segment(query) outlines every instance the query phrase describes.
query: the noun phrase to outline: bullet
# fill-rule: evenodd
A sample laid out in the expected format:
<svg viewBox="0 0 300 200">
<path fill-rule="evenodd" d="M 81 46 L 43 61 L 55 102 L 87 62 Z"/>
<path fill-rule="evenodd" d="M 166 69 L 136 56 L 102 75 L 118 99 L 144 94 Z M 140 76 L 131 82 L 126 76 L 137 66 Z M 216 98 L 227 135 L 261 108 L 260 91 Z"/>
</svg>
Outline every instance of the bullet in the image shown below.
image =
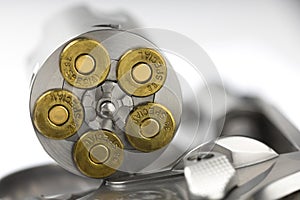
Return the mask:
<svg viewBox="0 0 300 200">
<path fill-rule="evenodd" d="M 79 139 L 74 146 L 73 153 L 74 162 L 81 173 L 89 177 L 94 178 L 104 178 L 114 174 L 121 165 L 123 161 L 124 154 L 123 150 L 124 146 L 120 139 L 118 138 L 116 134 L 110 131 L 104 130 L 98 130 L 94 131 L 89 131 L 82 135 Z"/>
<path fill-rule="evenodd" d="M 84 38 L 80 38 L 72 41 L 66 45 L 61 53 L 60 58 L 60 70 L 63 77 L 69 84 L 75 87 L 85 89 L 96 87 L 104 82 L 110 70 L 110 58 L 108 53 L 104 46 L 100 42 L 90 39 Z"/>
<path fill-rule="evenodd" d="M 167 76 L 167 68 L 166 63 L 162 55 L 157 51 L 153 49 L 147 48 L 140 48 L 136 49 L 130 50 L 123 55 L 120 59 L 118 63 L 117 72 L 117 79 L 120 86 L 127 94 L 139 97 L 144 97 L 149 96 L 159 91 L 164 84 Z"/>
<path fill-rule="evenodd" d="M 75 134 L 81 126 L 83 122 L 84 116 L 84 111 L 79 99 L 75 95 L 68 91 L 59 89 L 55 89 L 46 92 L 38 98 L 35 104 L 33 115 L 33 119 L 35 127 L 41 134 L 49 138 L 54 139 L 64 139 L 69 137 Z"/>
<path fill-rule="evenodd" d="M 175 121 L 171 113 L 167 108 L 160 104 L 156 103 L 146 103 L 148 104 L 139 105 L 131 112 L 126 121 L 125 130 L 127 138 L 130 144 L 136 149 L 143 152 L 149 152 L 154 151 L 163 147 L 170 143 L 175 133 Z"/>
</svg>

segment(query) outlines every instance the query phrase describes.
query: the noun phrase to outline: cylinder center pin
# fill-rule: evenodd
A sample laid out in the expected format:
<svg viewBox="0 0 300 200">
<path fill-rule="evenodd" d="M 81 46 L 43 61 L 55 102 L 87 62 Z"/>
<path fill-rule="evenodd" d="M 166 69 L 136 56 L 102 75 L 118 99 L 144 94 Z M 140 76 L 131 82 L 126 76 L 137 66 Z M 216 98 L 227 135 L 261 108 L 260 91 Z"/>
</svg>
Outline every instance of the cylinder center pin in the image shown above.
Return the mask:
<svg viewBox="0 0 300 200">
<path fill-rule="evenodd" d="M 89 74 L 93 72 L 95 68 L 95 62 L 93 57 L 89 55 L 85 54 L 87 55 L 82 55 L 78 56 L 75 62 L 75 67 L 78 72 L 82 74 Z"/>
<path fill-rule="evenodd" d="M 62 125 L 68 120 L 69 116 L 68 110 L 63 106 L 61 105 L 57 105 L 53 107 L 49 110 L 49 112 L 48 117 L 50 121 L 54 124 L 58 126 Z"/>
<path fill-rule="evenodd" d="M 107 118 L 112 118 L 115 112 L 116 112 L 116 108 L 114 104 L 113 103 L 109 101 L 104 101 L 106 102 L 103 102 L 99 105 L 98 110 L 98 111 L 102 117 Z"/>
</svg>

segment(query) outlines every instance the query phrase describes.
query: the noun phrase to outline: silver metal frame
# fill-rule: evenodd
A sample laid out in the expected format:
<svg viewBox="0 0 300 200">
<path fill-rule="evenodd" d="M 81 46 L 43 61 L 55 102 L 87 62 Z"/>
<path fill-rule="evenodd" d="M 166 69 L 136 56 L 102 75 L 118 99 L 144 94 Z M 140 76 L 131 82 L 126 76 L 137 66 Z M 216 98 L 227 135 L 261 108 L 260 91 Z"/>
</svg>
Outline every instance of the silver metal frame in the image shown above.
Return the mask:
<svg viewBox="0 0 300 200">
<path fill-rule="evenodd" d="M 107 50 L 113 63 L 107 79 L 112 81 L 116 81 L 116 63 L 123 54 L 129 50 L 140 47 L 157 49 L 157 47 L 150 41 L 134 33 L 126 31 L 111 29 L 93 31 L 77 36 L 93 39 L 99 41 Z M 32 116 L 34 105 L 39 96 L 50 89 L 61 88 L 73 92 L 81 101 L 86 90 L 73 87 L 65 82 L 59 70 L 59 59 L 60 53 L 64 47 L 69 42 L 67 42 L 56 50 L 46 61 L 40 69 L 33 80 L 30 102 L 30 111 Z M 175 73 L 169 63 L 167 61 L 168 75 L 163 88 L 153 95 L 145 98 L 132 98 L 133 105 L 136 105 L 140 103 L 152 101 L 164 105 L 170 110 L 174 117 L 177 127 L 179 126 L 182 109 L 180 86 Z M 65 140 L 53 140 L 45 137 L 37 131 L 37 135 L 41 143 L 50 156 L 66 169 L 76 174 L 81 175 L 77 168 L 74 164 L 72 154 L 73 145 L 79 136 L 90 129 L 86 123 L 78 132 L 75 136 Z M 166 165 L 165 163 L 161 164 L 154 162 L 160 155 L 169 148 L 173 148 L 174 145 L 180 143 L 180 138 L 175 137 L 171 144 L 165 148 L 149 153 L 145 153 L 129 150 L 125 151 L 125 158 L 123 164 L 118 170 L 133 173 L 144 173 L 148 171 L 153 171 L 162 170 Z M 161 158 L 169 164 L 173 163 L 179 156 L 175 154 L 170 154 Z M 149 168 L 150 163 L 155 167 Z M 123 138 L 122 134 L 119 135 Z M 128 147 L 128 144 L 124 145 Z M 107 129 L 112 130 L 112 128 Z"/>
</svg>

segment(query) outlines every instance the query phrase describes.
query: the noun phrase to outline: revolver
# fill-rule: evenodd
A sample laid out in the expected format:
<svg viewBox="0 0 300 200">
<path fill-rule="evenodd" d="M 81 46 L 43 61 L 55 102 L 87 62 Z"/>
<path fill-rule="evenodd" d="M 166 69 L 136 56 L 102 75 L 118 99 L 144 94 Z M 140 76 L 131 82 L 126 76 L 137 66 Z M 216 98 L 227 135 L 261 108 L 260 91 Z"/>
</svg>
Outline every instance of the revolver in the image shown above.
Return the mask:
<svg viewBox="0 0 300 200">
<path fill-rule="evenodd" d="M 165 30 L 138 28 L 137 24 L 126 14 L 99 17 L 82 6 L 63 13 L 74 22 L 74 13 L 84 13 L 85 18 L 76 18 L 76 27 L 68 27 L 59 47 L 49 53 L 38 52 L 41 58 L 33 61 L 40 63 L 32 76 L 30 99 L 30 114 L 36 134 L 45 151 L 55 160 L 58 165 L 47 165 L 25 170 L 3 178 L 0 183 L 0 197 L 4 199 L 33 199 L 37 200 L 72 199 L 239 199 L 299 199 L 300 156 L 299 152 L 300 136 L 299 131 L 275 108 L 258 97 L 236 95 L 226 92 L 219 74 L 206 53 L 189 39 L 177 33 Z M 179 61 L 178 57 L 186 61 Z"/>
</svg>

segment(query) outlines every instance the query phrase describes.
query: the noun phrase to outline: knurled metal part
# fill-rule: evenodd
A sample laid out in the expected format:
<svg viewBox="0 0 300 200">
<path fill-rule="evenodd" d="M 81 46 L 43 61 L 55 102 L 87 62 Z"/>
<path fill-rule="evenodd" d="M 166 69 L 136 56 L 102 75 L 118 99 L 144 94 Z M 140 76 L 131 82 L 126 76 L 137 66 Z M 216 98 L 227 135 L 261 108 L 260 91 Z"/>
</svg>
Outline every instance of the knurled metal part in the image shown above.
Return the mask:
<svg viewBox="0 0 300 200">
<path fill-rule="evenodd" d="M 57 89 L 48 91 L 40 96 L 36 102 L 33 113 L 33 118 L 34 124 L 37 130 L 43 135 L 49 138 L 54 139 L 64 139 L 69 137 L 75 134 L 81 126 L 84 118 L 84 111 L 79 99 L 69 91 L 65 90 Z"/>
<path fill-rule="evenodd" d="M 91 128 L 95 130 L 106 128 L 107 121 L 111 121 L 120 129 L 124 131 L 125 123 L 126 119 L 133 107 L 133 99 L 121 90 L 117 83 L 110 81 L 105 81 L 102 85 L 98 87 L 91 90 L 86 91 L 86 92 L 83 96 L 82 103 L 85 109 L 85 121 L 89 126 Z"/>
<path fill-rule="evenodd" d="M 153 49 L 147 48 L 140 48 L 136 49 L 130 50 L 123 55 L 120 59 L 118 64 L 117 73 L 117 79 L 120 86 L 127 94 L 140 97 L 145 97 L 153 94 L 160 90 L 164 84 L 167 76 L 167 68 L 166 63 L 162 55 L 157 51 Z"/>
<path fill-rule="evenodd" d="M 110 70 L 110 59 L 109 55 L 107 51 L 102 44 L 97 41 L 90 39 L 84 38 L 80 38 L 72 41 L 65 47 L 61 53 L 60 58 L 60 70 L 62 75 L 67 82 L 71 85 L 75 87 L 86 89 L 95 87 L 102 83 L 106 78 Z"/>
<path fill-rule="evenodd" d="M 89 131 L 82 135 L 79 139 L 74 146 L 73 153 L 74 162 L 82 174 L 92 178 L 104 178 L 114 174 L 121 165 L 123 161 L 124 154 L 123 149 L 123 144 L 119 138 L 112 132 L 105 130 L 98 130 L 96 131 Z"/>
<path fill-rule="evenodd" d="M 184 174 L 186 179 L 191 196 L 198 199 L 202 198 L 207 199 L 223 199 L 229 190 L 230 191 L 236 184 L 236 172 L 234 168 L 225 155 L 218 154 L 214 153 L 205 153 L 197 155 L 193 155 L 187 158 L 187 162 L 185 162 Z"/>
<path fill-rule="evenodd" d="M 165 107 L 157 103 L 149 103 L 141 105 L 135 107 L 128 117 L 126 121 L 125 132 L 128 140 L 131 145 L 136 149 L 145 152 L 149 152 L 154 151 L 163 147 L 170 143 L 175 133 L 175 122 L 173 117 L 170 111 Z"/>
</svg>

